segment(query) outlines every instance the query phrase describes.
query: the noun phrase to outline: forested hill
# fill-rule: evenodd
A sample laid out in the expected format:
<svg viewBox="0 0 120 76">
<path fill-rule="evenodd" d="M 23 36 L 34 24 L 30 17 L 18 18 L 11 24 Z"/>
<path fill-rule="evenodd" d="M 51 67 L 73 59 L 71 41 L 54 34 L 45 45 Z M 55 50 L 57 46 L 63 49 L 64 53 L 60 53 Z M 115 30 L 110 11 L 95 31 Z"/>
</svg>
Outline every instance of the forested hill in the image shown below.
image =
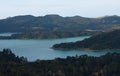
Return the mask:
<svg viewBox="0 0 120 76">
<path fill-rule="evenodd" d="M 76 37 L 81 36 L 89 36 L 98 34 L 103 33 L 105 32 L 97 31 L 50 31 L 48 32 L 39 32 L 25 33 L 12 34 L 11 36 L 0 36 L 0 39 L 51 39 L 64 38 Z"/>
<path fill-rule="evenodd" d="M 4 50 L 0 52 L 0 76 L 119 76 L 120 74 L 120 54 L 118 53 L 109 53 L 105 55 L 98 57 L 89 56 L 85 55 L 80 56 L 70 57 L 69 56 L 65 59 L 59 58 L 57 58 L 53 60 L 37 60 L 33 62 L 30 62 L 26 60 L 26 58 L 17 56 L 9 50 L 8 49 L 4 49 Z"/>
<path fill-rule="evenodd" d="M 76 30 L 108 30 L 115 29 L 120 27 L 120 17 L 118 16 L 107 16 L 99 18 L 87 18 L 78 16 L 68 17 L 64 17 L 57 15 L 51 15 L 41 16 L 37 17 L 29 15 L 23 15 L 25 16 L 20 16 L 10 17 L 6 19 L 1 19 L 0 22 L 0 32 L 32 32 L 49 31 L 55 31 L 59 30 L 62 31 L 67 30 L 65 31 L 70 30 L 68 31 L 73 30 L 73 31 Z"/>
<path fill-rule="evenodd" d="M 75 49 L 73 50 L 78 49 L 76 50 L 80 49 L 95 50 L 120 50 L 120 30 L 117 30 L 107 33 L 97 35 L 90 38 L 86 39 L 82 41 L 73 42 L 67 43 L 56 44 L 54 45 L 53 46 L 54 49 L 60 49 L 66 50 L 70 49 L 68 50 L 73 49 L 71 50 Z"/>
</svg>

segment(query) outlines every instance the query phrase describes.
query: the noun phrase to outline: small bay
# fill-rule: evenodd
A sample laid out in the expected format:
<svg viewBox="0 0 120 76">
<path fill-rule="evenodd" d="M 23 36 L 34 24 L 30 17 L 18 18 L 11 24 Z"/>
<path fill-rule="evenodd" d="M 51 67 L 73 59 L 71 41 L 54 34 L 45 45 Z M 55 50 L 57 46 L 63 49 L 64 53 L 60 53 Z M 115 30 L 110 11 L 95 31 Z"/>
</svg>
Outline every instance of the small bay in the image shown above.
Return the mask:
<svg viewBox="0 0 120 76">
<path fill-rule="evenodd" d="M 87 55 L 94 56 L 98 56 L 106 54 L 108 52 L 120 52 L 116 50 L 97 51 L 97 52 L 92 51 L 78 50 L 62 51 L 64 50 L 55 50 L 51 49 L 52 45 L 59 43 L 66 42 L 73 42 L 82 40 L 86 38 L 88 38 L 91 36 L 81 36 L 79 37 L 68 38 L 56 39 L 49 39 L 35 40 L 31 39 L 27 40 L 18 40 L 20 39 L 14 40 L 0 40 L 0 50 L 2 50 L 4 48 L 8 48 L 12 50 L 13 52 L 14 53 L 19 56 L 23 56 L 28 58 L 29 61 L 33 61 L 37 59 L 43 60 L 47 60 L 54 59 L 59 57 L 62 58 L 66 58 L 68 56 L 82 55 L 86 54 Z"/>
</svg>

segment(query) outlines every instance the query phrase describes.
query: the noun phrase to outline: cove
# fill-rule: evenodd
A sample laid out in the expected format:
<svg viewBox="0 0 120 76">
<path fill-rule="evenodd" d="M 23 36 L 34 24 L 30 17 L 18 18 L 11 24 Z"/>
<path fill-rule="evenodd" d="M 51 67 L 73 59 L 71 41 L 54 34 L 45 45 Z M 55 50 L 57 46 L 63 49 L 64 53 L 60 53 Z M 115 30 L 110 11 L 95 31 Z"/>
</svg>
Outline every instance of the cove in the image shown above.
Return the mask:
<svg viewBox="0 0 120 76">
<path fill-rule="evenodd" d="M 91 36 L 81 36 L 79 37 L 67 38 L 57 39 L 53 39 L 37 40 L 32 40 L 34 39 L 26 40 L 22 40 L 16 39 L 18 40 L 0 40 L 0 50 L 2 50 L 4 48 L 8 48 L 12 50 L 13 52 L 14 53 L 19 56 L 23 56 L 28 58 L 27 59 L 30 61 L 33 61 L 37 59 L 44 60 L 49 60 L 54 59 L 59 57 L 62 58 L 66 58 L 68 56 L 83 55 L 85 54 L 91 56 L 100 56 L 105 54 L 109 52 L 120 52 L 116 50 L 97 51 L 97 52 L 92 51 L 78 50 L 62 51 L 64 50 L 55 50 L 51 49 L 52 45 L 59 43 L 66 42 L 73 42 L 82 40 L 86 38 L 88 38 Z"/>
</svg>

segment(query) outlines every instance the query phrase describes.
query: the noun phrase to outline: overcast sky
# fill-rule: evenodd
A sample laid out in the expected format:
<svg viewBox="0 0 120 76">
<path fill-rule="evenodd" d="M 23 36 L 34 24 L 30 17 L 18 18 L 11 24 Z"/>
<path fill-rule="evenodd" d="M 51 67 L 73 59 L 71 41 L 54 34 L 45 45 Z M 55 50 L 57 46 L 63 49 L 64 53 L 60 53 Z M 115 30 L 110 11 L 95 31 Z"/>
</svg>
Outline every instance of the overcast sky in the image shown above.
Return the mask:
<svg viewBox="0 0 120 76">
<path fill-rule="evenodd" d="M 39 16 L 43 16 L 47 14 L 58 14 L 62 16 L 73 16 L 77 15 L 85 17 L 98 17 L 108 15 L 119 15 L 120 17 L 120 0 L 0 0 L 0 19 L 13 16 L 20 15 L 30 15 Z"/>
</svg>

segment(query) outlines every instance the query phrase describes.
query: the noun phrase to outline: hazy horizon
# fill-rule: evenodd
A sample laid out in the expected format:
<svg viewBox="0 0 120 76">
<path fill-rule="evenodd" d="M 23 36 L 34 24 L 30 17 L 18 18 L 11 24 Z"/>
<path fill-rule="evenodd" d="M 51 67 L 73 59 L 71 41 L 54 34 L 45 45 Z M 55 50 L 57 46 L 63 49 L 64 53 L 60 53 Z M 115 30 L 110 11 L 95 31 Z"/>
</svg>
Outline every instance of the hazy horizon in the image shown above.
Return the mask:
<svg viewBox="0 0 120 76">
<path fill-rule="evenodd" d="M 3 0 L 5 1 L 0 1 L 0 19 L 4 19 L 4 18 L 16 16 L 21 15 L 27 15 L 40 16 L 44 16 L 48 14 L 56 14 L 64 17 L 69 16 L 79 16 L 93 18 L 107 16 L 116 15 L 120 16 L 120 11 L 119 9 L 120 5 L 120 1 L 118 0 L 104 0 L 106 1 L 102 0 L 98 1 L 99 0 L 76 0 L 72 1 L 74 0 L 69 1 L 59 0 L 43 0 L 45 1 L 38 0 L 34 1 L 36 0 L 13 0 L 7 1 L 9 0 Z"/>
<path fill-rule="evenodd" d="M 65 16 L 64 16 L 57 14 L 52 14 L 40 15 L 35 16 L 37 15 L 25 14 L 21 15 L 23 14 L 20 15 L 9 16 L 1 19 L 4 19 L 13 17 L 22 16 L 30 16 L 39 17 L 43 17 L 49 15 L 57 15 L 63 17 L 72 17 L 76 16 L 88 18 L 100 18 L 110 16 L 120 16 L 118 15 L 107 15 L 95 17 L 89 17 L 78 15 Z"/>
</svg>

